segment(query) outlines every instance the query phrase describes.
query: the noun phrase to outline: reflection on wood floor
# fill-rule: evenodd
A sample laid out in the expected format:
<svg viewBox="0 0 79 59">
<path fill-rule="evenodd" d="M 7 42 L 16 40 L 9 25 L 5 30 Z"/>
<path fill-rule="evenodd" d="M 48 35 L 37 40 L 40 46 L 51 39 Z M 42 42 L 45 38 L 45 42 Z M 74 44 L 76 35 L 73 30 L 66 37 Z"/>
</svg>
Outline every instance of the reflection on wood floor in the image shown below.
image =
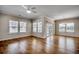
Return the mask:
<svg viewBox="0 0 79 59">
<path fill-rule="evenodd" d="M 0 41 L 0 53 L 9 54 L 70 54 L 79 53 L 79 38 L 75 38 L 60 36 L 53 36 L 49 37 L 46 37 L 48 38 L 44 39 L 33 37 L 29 37 L 17 39 L 2 41 Z"/>
</svg>

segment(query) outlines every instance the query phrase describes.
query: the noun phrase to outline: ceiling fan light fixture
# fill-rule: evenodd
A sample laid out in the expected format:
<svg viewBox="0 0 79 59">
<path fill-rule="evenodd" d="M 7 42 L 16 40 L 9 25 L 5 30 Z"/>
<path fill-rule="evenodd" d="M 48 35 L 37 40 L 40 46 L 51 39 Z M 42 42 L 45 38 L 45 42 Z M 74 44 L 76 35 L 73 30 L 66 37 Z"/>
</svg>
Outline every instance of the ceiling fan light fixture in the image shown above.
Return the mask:
<svg viewBox="0 0 79 59">
<path fill-rule="evenodd" d="M 29 10 L 26 11 L 27 13 L 31 13 L 31 11 Z"/>
</svg>

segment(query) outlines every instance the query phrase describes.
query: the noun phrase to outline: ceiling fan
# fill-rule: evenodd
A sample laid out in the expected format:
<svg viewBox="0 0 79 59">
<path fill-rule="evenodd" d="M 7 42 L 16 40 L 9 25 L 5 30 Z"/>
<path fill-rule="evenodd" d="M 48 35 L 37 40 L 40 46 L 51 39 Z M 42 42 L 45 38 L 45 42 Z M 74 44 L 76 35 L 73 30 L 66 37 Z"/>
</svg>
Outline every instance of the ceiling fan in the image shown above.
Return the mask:
<svg viewBox="0 0 79 59">
<path fill-rule="evenodd" d="M 28 13 L 38 13 L 36 11 L 36 7 L 33 7 L 29 5 L 29 6 L 22 5 L 22 6 L 26 11 Z"/>
</svg>

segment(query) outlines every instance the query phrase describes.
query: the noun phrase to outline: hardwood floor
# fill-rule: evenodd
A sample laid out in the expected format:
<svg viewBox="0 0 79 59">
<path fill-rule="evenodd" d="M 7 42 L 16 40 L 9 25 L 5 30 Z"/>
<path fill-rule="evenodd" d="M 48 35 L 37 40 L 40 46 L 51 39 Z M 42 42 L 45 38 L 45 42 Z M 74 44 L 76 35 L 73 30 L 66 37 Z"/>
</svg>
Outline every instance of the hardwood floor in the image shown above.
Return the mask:
<svg viewBox="0 0 79 59">
<path fill-rule="evenodd" d="M 79 38 L 66 37 L 62 36 L 52 36 L 48 37 L 45 39 L 38 38 L 36 37 L 31 37 L 33 36 L 24 38 L 17 39 L 2 41 L 0 41 L 0 53 L 3 54 L 72 54 L 79 53 Z"/>
</svg>

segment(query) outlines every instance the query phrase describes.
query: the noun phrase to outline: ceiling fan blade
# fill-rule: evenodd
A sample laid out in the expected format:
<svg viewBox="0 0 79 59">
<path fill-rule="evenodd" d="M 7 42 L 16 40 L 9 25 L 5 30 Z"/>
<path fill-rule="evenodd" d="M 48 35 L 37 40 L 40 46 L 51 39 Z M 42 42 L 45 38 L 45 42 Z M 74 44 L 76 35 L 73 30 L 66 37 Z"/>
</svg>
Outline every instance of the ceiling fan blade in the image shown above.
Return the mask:
<svg viewBox="0 0 79 59">
<path fill-rule="evenodd" d="M 32 11 L 33 13 L 37 13 L 37 11 Z"/>
<path fill-rule="evenodd" d="M 24 9 L 28 9 L 26 6 L 22 5 L 22 6 Z"/>
<path fill-rule="evenodd" d="M 29 9 L 27 5 L 27 7 L 24 5 L 22 5 L 23 8 L 27 10 L 31 10 L 33 13 L 37 13 L 36 9 L 35 11 L 36 7 L 31 7 L 31 9 L 29 5 Z"/>
<path fill-rule="evenodd" d="M 36 9 L 36 7 L 32 7 L 31 9 Z"/>
</svg>

